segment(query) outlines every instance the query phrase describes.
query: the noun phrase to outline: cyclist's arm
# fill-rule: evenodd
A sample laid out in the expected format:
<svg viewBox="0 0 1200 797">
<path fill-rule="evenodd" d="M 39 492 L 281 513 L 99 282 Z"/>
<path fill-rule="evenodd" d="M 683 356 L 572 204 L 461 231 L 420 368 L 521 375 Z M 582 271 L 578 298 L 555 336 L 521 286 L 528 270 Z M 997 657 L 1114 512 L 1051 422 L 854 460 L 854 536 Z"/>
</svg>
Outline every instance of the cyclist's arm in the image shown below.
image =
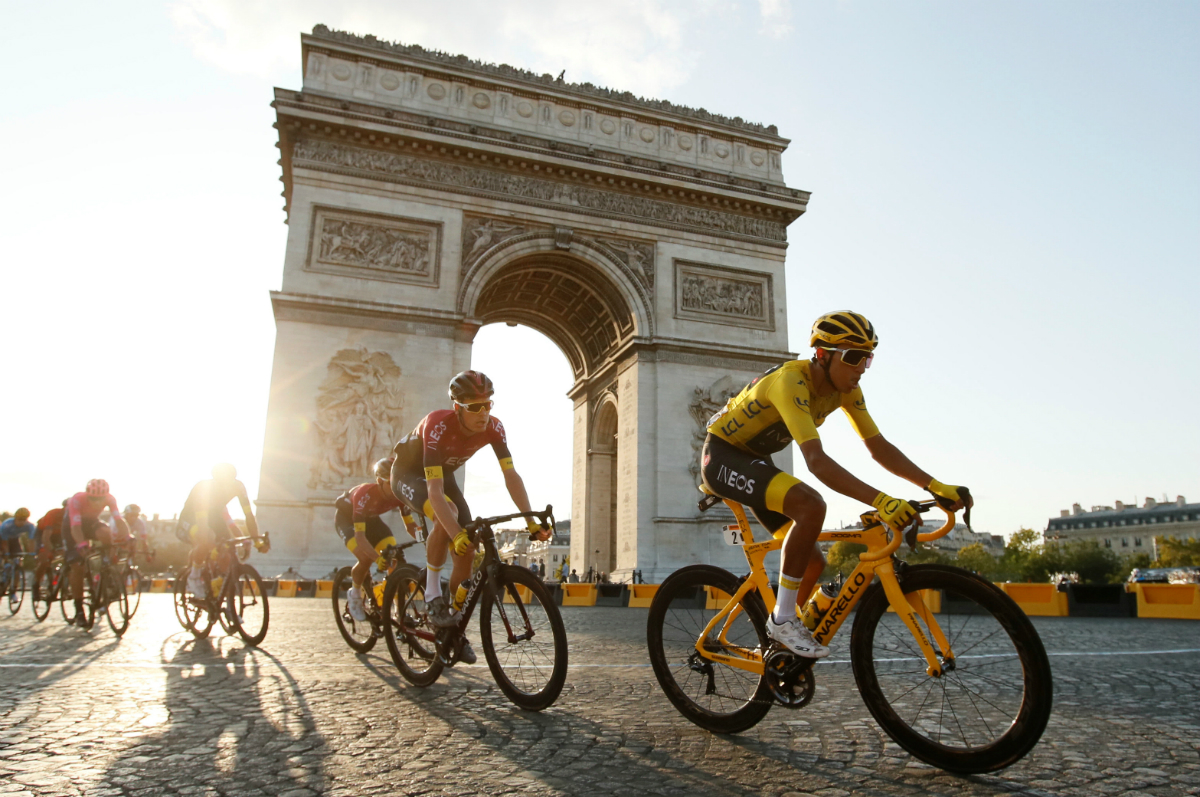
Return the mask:
<svg viewBox="0 0 1200 797">
<path fill-rule="evenodd" d="M 515 469 L 511 465 L 503 471 L 506 488 L 515 505 L 520 512 L 527 513 L 531 511 L 529 498 L 522 479 Z"/>
<path fill-rule="evenodd" d="M 254 517 L 252 507 L 245 488 L 241 482 L 238 482 L 238 491 L 237 498 L 243 511 L 246 522 L 247 529 L 251 536 L 257 538 L 259 533 L 256 521 Z"/>
<path fill-rule="evenodd" d="M 934 478 L 914 464 L 905 454 L 879 434 L 863 441 L 875 461 L 891 473 L 908 481 L 923 490 Z"/>
<path fill-rule="evenodd" d="M 435 518 L 440 526 L 452 540 L 462 529 L 452 513 L 444 493 L 444 484 L 441 466 L 425 468 L 428 498 Z"/>
<path fill-rule="evenodd" d="M 809 472 L 827 486 L 840 493 L 866 504 L 871 505 L 880 491 L 860 480 L 826 454 L 819 438 L 805 441 L 799 447 L 805 459 Z"/>
</svg>

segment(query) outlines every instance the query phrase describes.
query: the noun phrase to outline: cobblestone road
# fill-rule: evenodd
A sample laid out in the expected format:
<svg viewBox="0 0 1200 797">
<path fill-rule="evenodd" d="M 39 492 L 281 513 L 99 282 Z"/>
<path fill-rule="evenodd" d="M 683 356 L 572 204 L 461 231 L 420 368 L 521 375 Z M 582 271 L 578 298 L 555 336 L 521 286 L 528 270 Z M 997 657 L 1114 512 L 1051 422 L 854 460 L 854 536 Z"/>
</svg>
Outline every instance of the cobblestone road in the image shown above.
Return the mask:
<svg viewBox="0 0 1200 797">
<path fill-rule="evenodd" d="M 664 698 L 647 663 L 644 642 L 645 609 L 565 608 L 573 662 L 565 690 L 553 708 L 536 715 L 516 710 L 496 688 L 485 665 L 455 668 L 429 689 L 415 689 L 398 677 L 381 643 L 376 653 L 357 657 L 341 642 L 325 600 L 276 600 L 268 638 L 258 651 L 220 634 L 199 643 L 178 631 L 169 596 L 147 596 L 127 635 L 118 641 L 106 628 L 87 633 L 65 627 L 56 609 L 44 625 L 35 623 L 27 606 L 17 616 L 0 618 L 0 795 L 250 795 L 467 794 L 606 795 L 990 795 L 994 794 L 1149 795 L 1200 794 L 1200 652 L 1146 653 L 1200 649 L 1200 623 L 1155 620 L 1035 619 L 1053 661 L 1056 692 L 1055 711 L 1043 740 L 1025 760 L 997 775 L 957 777 L 915 762 L 878 730 L 857 693 L 848 664 L 818 666 L 816 699 L 802 711 L 775 708 L 755 729 L 737 736 L 714 736 L 685 721 Z M 839 639 L 830 659 L 846 661 L 845 639 Z"/>
</svg>

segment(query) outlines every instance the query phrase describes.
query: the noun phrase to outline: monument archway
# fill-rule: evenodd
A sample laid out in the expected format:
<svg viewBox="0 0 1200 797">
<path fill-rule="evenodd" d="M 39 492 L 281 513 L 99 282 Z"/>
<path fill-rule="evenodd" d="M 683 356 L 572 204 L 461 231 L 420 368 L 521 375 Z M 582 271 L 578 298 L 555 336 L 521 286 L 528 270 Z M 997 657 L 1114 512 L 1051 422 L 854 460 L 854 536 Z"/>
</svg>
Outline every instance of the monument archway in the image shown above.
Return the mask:
<svg viewBox="0 0 1200 797">
<path fill-rule="evenodd" d="M 779 156 L 789 143 L 770 127 L 517 70 L 318 28 L 301 38 L 304 78 L 301 90 L 276 89 L 275 103 L 288 231 L 282 285 L 270 295 L 278 328 L 257 513 L 276 541 L 271 559 L 317 576 L 346 558 L 332 527 L 334 498 L 367 477 L 367 468 L 427 412 L 445 405 L 445 386 L 452 374 L 471 366 L 471 342 L 482 324 L 522 323 L 547 335 L 563 351 L 572 368 L 573 438 L 571 565 L 582 574 L 590 567 L 624 581 L 637 569 L 653 581 L 690 562 L 734 562 L 738 553 L 723 546 L 715 528 L 727 519 L 697 512 L 695 488 L 704 423 L 727 395 L 767 367 L 789 357 L 783 269 L 787 226 L 805 210 L 808 194 L 785 186 Z"/>
</svg>

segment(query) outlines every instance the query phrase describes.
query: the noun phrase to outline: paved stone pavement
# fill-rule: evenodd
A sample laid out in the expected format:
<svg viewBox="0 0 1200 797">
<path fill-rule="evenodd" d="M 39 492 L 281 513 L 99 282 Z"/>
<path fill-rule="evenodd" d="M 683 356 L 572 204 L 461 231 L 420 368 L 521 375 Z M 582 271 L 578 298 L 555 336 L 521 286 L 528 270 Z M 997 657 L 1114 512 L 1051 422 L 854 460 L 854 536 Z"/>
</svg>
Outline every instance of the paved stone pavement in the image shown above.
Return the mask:
<svg viewBox="0 0 1200 797">
<path fill-rule="evenodd" d="M 1200 794 L 1200 623 L 1181 621 L 1037 618 L 1035 622 L 1053 659 L 1056 709 L 1042 741 L 1026 759 L 997 775 L 956 777 L 914 761 L 878 730 L 857 693 L 846 659 L 846 632 L 835 643 L 831 664 L 818 666 L 816 699 L 798 712 L 776 707 L 756 728 L 736 736 L 715 736 L 685 721 L 664 698 L 647 663 L 644 642 L 645 609 L 566 608 L 572 665 L 565 690 L 553 708 L 535 715 L 518 710 L 497 690 L 485 665 L 457 667 L 424 691 L 399 679 L 382 644 L 371 654 L 355 657 L 338 635 L 326 600 L 275 600 L 269 635 L 257 651 L 215 630 L 213 638 L 196 642 L 176 625 L 169 596 L 147 595 L 127 635 L 118 641 L 105 627 L 86 633 L 64 626 L 56 608 L 44 625 L 35 623 L 27 606 L 16 617 L 0 616 L 0 795 L 360 795 L 382 794 L 689 795 L 992 795 L 996 794 L 1153 795 Z"/>
</svg>

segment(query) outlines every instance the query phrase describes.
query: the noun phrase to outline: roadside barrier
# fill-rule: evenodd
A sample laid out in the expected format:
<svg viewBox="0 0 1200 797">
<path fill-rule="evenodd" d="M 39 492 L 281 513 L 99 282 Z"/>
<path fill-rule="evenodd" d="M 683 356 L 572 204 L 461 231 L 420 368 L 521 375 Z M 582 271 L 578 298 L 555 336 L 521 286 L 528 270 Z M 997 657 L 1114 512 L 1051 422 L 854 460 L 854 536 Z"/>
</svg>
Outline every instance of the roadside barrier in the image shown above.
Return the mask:
<svg viewBox="0 0 1200 797">
<path fill-rule="evenodd" d="M 281 598 L 288 597 L 296 597 L 297 589 L 297 582 L 293 580 L 281 580 L 277 581 L 277 588 L 276 595 Z"/>
<path fill-rule="evenodd" d="M 151 583 L 150 592 L 155 593 L 173 592 L 172 579 L 164 578 L 153 578 Z"/>
<path fill-rule="evenodd" d="M 1069 584 L 1067 592 L 1069 617 L 1137 617 L 1137 603 L 1135 591 L 1127 590 L 1124 584 Z"/>
<path fill-rule="evenodd" d="M 936 614 L 942 612 L 943 596 L 941 590 L 920 590 L 919 595 L 931 612 Z M 889 605 L 886 611 L 894 613 L 894 609 Z"/>
<path fill-rule="evenodd" d="M 1126 585 L 1126 589 L 1136 594 L 1137 616 L 1143 618 L 1187 619 L 1200 619 L 1200 584 L 1133 583 Z"/>
<path fill-rule="evenodd" d="M 999 588 L 1009 595 L 1028 616 L 1068 617 L 1068 598 L 1066 592 L 1059 592 L 1057 584 L 1011 583 L 1006 582 L 997 584 Z"/>
<path fill-rule="evenodd" d="M 532 590 L 524 585 L 517 584 L 516 587 L 519 596 L 523 602 L 528 602 L 532 596 Z M 514 603 L 511 593 L 506 589 L 504 592 L 504 596 L 503 603 L 510 604 Z"/>
<path fill-rule="evenodd" d="M 318 580 L 316 583 L 316 588 L 314 597 L 321 598 L 331 598 L 332 596 L 334 583 L 332 580 Z"/>
<path fill-rule="evenodd" d="M 596 584 L 588 583 L 563 583 L 561 593 L 562 597 L 561 606 L 595 606 L 599 591 Z"/>
<path fill-rule="evenodd" d="M 629 586 L 626 594 L 628 599 L 626 605 L 630 607 L 641 608 L 648 608 L 651 604 L 654 597 L 658 590 L 660 585 L 656 584 L 638 584 Z"/>
</svg>

